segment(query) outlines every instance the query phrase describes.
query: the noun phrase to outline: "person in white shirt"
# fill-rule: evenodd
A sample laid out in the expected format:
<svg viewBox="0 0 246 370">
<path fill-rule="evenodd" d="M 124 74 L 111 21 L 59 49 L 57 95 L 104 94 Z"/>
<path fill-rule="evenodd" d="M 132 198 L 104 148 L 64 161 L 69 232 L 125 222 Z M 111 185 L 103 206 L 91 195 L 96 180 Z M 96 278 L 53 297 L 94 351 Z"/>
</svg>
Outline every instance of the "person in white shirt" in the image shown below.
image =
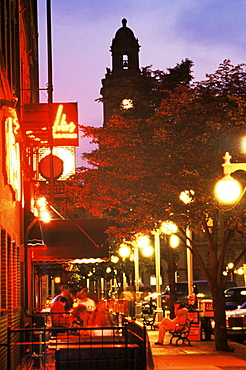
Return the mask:
<svg viewBox="0 0 246 370">
<path fill-rule="evenodd" d="M 77 299 L 77 304 L 85 306 L 87 311 L 89 312 L 93 312 L 96 308 L 96 304 L 94 300 L 88 297 L 87 288 L 85 288 L 83 289 L 77 293 L 76 297 Z"/>
</svg>

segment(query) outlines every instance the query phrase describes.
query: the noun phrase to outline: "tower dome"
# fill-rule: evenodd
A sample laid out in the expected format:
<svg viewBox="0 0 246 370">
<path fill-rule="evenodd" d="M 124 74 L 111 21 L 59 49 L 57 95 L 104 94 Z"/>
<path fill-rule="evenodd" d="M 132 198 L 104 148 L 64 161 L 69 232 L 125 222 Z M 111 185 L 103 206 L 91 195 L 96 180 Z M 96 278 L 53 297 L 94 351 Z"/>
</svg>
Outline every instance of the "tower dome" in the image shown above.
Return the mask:
<svg viewBox="0 0 246 370">
<path fill-rule="evenodd" d="M 113 40 L 111 48 L 120 48 L 125 47 L 123 48 L 135 47 L 139 51 L 140 45 L 139 47 L 138 41 L 135 37 L 133 32 L 130 28 L 126 26 L 127 22 L 126 18 L 122 19 L 122 27 L 118 29 Z"/>
<path fill-rule="evenodd" d="M 117 30 L 113 39 L 110 51 L 112 54 L 112 71 L 108 67 L 105 77 L 102 81 L 101 95 L 103 99 L 104 119 L 104 124 L 114 115 L 130 114 L 131 111 L 135 110 L 136 106 L 135 98 L 139 93 L 141 82 L 141 73 L 139 67 L 139 52 L 140 46 L 137 39 L 135 37 L 133 32 L 127 25 L 127 21 L 124 17 L 122 20 L 122 27 Z M 128 105 L 126 109 L 125 101 Z"/>
<path fill-rule="evenodd" d="M 111 48 L 112 56 L 112 73 L 118 73 L 123 70 L 129 73 L 135 72 L 139 72 L 139 57 L 138 55 L 140 47 L 138 40 L 135 37 L 133 32 L 130 28 L 126 26 L 127 21 L 124 17 L 122 20 L 122 27 L 118 29 L 112 42 Z"/>
</svg>

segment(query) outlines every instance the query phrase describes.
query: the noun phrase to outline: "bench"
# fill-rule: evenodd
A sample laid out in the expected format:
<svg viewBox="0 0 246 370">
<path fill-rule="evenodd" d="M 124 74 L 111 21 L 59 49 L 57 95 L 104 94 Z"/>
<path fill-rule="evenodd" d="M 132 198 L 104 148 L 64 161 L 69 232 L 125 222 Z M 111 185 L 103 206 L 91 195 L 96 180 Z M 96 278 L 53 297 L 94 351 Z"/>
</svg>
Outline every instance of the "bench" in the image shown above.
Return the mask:
<svg viewBox="0 0 246 370">
<path fill-rule="evenodd" d="M 155 320 L 156 318 L 157 312 L 152 313 L 154 314 L 145 315 L 147 314 L 142 314 L 141 318 L 143 322 L 146 326 L 146 327 L 150 326 L 151 329 L 154 330 L 156 329 L 155 325 L 153 324 L 155 324 Z"/>
<path fill-rule="evenodd" d="M 178 345 L 178 341 L 182 341 L 182 344 L 188 343 L 188 345 L 191 345 L 190 341 L 188 337 L 189 335 L 192 322 L 192 320 L 188 319 L 187 319 L 184 325 L 177 324 L 176 327 L 176 329 L 168 332 L 172 335 L 169 343 L 173 345 L 173 341 L 176 337 L 176 340 L 175 345 Z"/>
</svg>

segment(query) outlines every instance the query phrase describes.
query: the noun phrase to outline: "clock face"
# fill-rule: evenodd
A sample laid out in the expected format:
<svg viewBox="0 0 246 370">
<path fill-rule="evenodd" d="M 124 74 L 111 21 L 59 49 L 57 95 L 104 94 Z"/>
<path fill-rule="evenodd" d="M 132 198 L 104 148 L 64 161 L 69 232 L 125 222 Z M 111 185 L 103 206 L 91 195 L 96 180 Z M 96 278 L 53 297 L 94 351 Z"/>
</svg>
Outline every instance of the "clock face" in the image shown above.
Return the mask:
<svg viewBox="0 0 246 370">
<path fill-rule="evenodd" d="M 39 170 L 41 175 L 45 178 L 50 179 L 51 175 L 51 169 L 50 171 L 51 165 L 51 155 L 47 155 L 40 160 L 39 165 Z M 57 156 L 53 155 L 53 176 L 54 178 L 58 178 L 62 175 L 63 171 L 63 163 L 62 159 Z"/>
<path fill-rule="evenodd" d="M 133 100 L 131 99 L 123 99 L 121 103 L 121 109 L 124 110 L 128 110 L 134 107 Z"/>
</svg>

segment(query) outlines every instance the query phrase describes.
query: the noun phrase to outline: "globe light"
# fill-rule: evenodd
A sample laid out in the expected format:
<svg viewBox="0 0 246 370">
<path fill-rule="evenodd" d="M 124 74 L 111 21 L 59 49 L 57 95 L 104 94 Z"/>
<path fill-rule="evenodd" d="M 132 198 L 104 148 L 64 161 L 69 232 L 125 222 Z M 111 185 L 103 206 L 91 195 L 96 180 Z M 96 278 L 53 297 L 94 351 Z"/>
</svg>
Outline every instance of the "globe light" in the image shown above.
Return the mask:
<svg viewBox="0 0 246 370">
<path fill-rule="evenodd" d="M 148 246 L 149 242 L 149 240 L 148 236 L 137 236 L 136 241 L 137 246 L 140 248 L 144 248 Z"/>
<path fill-rule="evenodd" d="M 245 268 L 241 267 L 239 269 L 238 267 L 237 274 L 240 275 L 244 275 L 244 269 Z"/>
<path fill-rule="evenodd" d="M 241 184 L 240 186 L 239 182 L 234 179 L 229 175 L 225 175 L 223 179 L 218 182 L 217 183 L 214 190 L 216 198 L 225 203 L 230 203 L 234 202 L 239 198 L 242 191 Z"/>
<path fill-rule="evenodd" d="M 229 262 L 227 266 L 228 268 L 229 269 L 233 269 L 234 268 L 234 264 L 235 263 L 231 262 L 230 263 Z"/>
<path fill-rule="evenodd" d="M 143 256 L 148 257 L 150 257 L 153 253 L 153 247 L 151 246 L 146 246 L 144 247 L 143 247 L 141 251 Z"/>
<path fill-rule="evenodd" d="M 164 221 L 166 222 L 162 222 L 161 227 L 160 227 L 162 232 L 168 235 L 170 235 L 177 232 L 178 230 L 178 228 L 176 224 L 171 221 Z"/>
<path fill-rule="evenodd" d="M 124 258 L 126 258 L 130 256 L 131 252 L 131 251 L 130 247 L 125 244 L 121 244 L 120 248 L 119 249 L 119 255 Z"/>
<path fill-rule="evenodd" d="M 178 247 L 180 240 L 178 236 L 174 234 L 171 234 L 169 239 L 169 243 L 172 249 L 173 247 L 174 249 Z"/>
<path fill-rule="evenodd" d="M 114 255 L 112 255 L 111 258 L 110 257 L 112 263 L 118 263 L 119 261 L 119 257 Z"/>
</svg>

